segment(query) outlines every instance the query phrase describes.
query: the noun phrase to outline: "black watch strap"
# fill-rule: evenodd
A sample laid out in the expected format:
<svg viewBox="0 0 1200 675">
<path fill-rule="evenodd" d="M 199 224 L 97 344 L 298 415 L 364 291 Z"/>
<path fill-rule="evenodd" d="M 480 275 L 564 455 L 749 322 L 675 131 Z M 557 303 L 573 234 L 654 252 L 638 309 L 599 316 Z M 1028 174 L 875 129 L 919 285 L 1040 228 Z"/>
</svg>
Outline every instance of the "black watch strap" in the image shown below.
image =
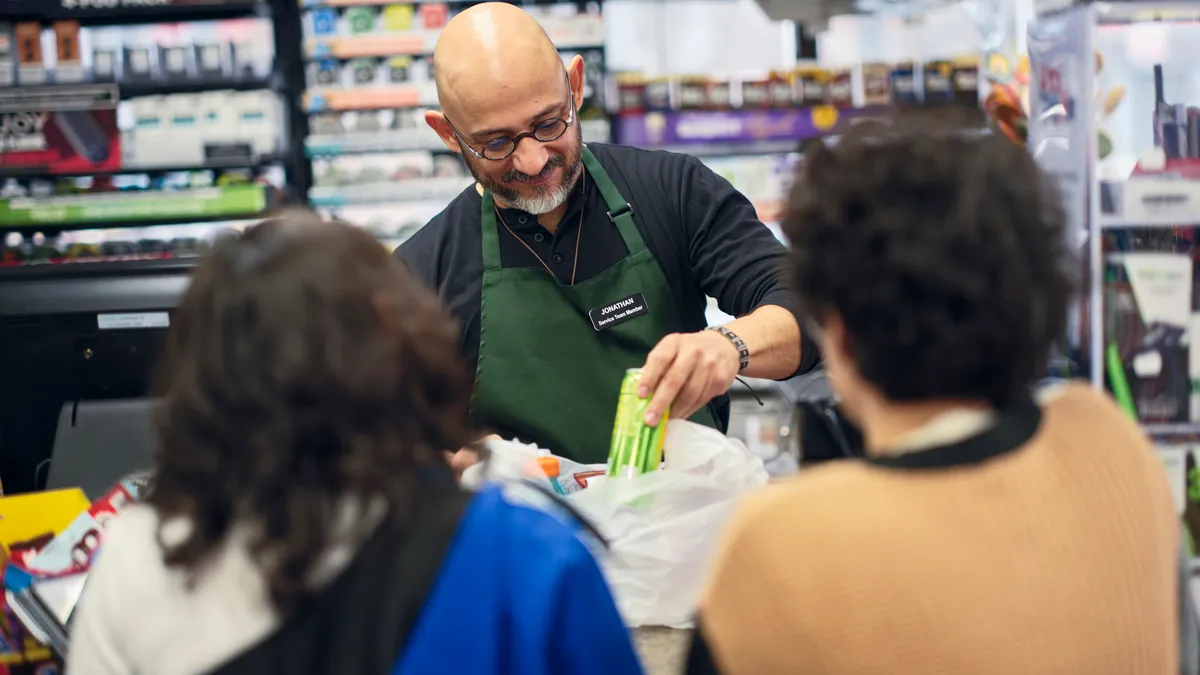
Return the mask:
<svg viewBox="0 0 1200 675">
<path fill-rule="evenodd" d="M 742 339 L 736 334 L 724 326 L 709 326 L 706 330 L 711 330 L 716 332 L 727 338 L 735 347 L 738 351 L 739 357 L 739 372 L 745 371 L 749 364 L 750 360 L 750 353 L 748 348 Z"/>
</svg>

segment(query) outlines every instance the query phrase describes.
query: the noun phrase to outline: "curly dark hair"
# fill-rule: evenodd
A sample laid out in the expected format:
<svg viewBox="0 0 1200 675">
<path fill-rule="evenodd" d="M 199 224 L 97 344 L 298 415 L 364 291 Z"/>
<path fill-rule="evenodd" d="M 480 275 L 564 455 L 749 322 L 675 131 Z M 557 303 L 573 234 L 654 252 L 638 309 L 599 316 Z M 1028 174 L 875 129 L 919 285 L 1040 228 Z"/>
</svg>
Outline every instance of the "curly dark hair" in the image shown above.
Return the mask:
<svg viewBox="0 0 1200 675">
<path fill-rule="evenodd" d="M 1069 303 L 1076 286 L 1076 262 L 1067 237 L 1066 222 L 1058 192 L 1024 149 L 997 135 L 946 126 L 950 120 L 907 116 L 882 126 L 852 132 L 833 147 L 818 146 L 804 159 L 793 187 L 783 229 L 792 242 L 791 265 L 795 289 L 807 313 L 820 324 L 833 313 L 845 325 L 847 352 L 863 378 L 892 400 L 969 399 L 1004 406 L 1025 392 L 1045 371 L 1052 347 L 1064 337 Z"/>
<path fill-rule="evenodd" d="M 165 524 L 180 516 L 193 525 L 185 540 L 167 543 L 159 529 L 165 564 L 186 569 L 191 578 L 236 526 L 247 526 L 250 547 L 277 609 L 287 612 L 309 596 L 318 558 L 328 550 L 343 506 L 378 504 L 388 507 L 388 523 L 404 527 L 425 491 L 454 481 L 441 452 L 466 446 L 476 437 L 467 420 L 471 381 L 459 359 L 457 326 L 439 310 L 435 299 L 369 234 L 349 225 L 326 222 L 311 213 L 296 212 L 258 224 L 241 235 L 217 243 L 198 269 L 173 320 L 160 373 L 164 402 L 157 415 L 158 444 L 148 501 Z"/>
</svg>

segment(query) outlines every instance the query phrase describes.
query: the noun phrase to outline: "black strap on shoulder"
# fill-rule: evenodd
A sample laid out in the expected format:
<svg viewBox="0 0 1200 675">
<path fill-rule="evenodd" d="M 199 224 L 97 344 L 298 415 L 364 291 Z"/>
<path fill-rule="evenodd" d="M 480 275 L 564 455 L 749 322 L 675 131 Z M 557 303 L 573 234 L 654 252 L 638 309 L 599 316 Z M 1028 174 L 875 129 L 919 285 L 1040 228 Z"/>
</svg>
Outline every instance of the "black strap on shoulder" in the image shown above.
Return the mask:
<svg viewBox="0 0 1200 675">
<path fill-rule="evenodd" d="M 337 579 L 289 619 L 271 637 L 214 671 L 215 675 L 296 675 L 338 673 L 389 673 L 393 669 L 416 622 L 452 544 L 471 496 L 453 487 L 433 488 L 422 500 L 412 527 L 400 528 L 386 520 Z"/>
</svg>

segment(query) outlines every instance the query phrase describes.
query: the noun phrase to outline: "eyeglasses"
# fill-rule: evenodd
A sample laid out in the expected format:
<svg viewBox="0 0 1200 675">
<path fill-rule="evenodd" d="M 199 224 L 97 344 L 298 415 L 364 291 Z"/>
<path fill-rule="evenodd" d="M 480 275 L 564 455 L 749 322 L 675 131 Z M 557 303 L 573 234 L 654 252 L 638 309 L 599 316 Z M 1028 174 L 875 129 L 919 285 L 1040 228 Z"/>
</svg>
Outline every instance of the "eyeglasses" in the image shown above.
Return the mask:
<svg viewBox="0 0 1200 675">
<path fill-rule="evenodd" d="M 463 147 L 467 148 L 476 158 L 497 161 L 505 159 L 514 153 L 519 142 L 526 137 L 531 137 L 540 142 L 545 143 L 555 141 L 564 135 L 569 127 L 575 122 L 575 107 L 573 103 L 570 75 L 567 73 L 569 115 L 566 119 L 558 118 L 547 119 L 537 124 L 532 131 L 522 133 L 512 137 L 500 137 L 492 140 L 483 145 L 482 150 L 476 150 L 462 135 L 446 117 L 446 121 Z"/>
</svg>

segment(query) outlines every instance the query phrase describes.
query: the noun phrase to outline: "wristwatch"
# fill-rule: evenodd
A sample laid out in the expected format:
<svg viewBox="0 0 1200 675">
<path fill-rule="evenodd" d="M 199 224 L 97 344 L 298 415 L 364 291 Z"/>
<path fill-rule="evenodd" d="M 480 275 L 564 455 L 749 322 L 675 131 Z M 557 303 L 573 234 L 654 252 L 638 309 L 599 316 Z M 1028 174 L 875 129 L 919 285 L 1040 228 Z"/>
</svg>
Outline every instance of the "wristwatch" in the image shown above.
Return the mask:
<svg viewBox="0 0 1200 675">
<path fill-rule="evenodd" d="M 742 339 L 736 334 L 724 326 L 710 326 L 705 329 L 714 331 L 720 334 L 729 340 L 737 350 L 739 355 L 739 373 L 745 371 L 749 364 L 750 360 L 750 353 L 748 348 Z"/>
</svg>

